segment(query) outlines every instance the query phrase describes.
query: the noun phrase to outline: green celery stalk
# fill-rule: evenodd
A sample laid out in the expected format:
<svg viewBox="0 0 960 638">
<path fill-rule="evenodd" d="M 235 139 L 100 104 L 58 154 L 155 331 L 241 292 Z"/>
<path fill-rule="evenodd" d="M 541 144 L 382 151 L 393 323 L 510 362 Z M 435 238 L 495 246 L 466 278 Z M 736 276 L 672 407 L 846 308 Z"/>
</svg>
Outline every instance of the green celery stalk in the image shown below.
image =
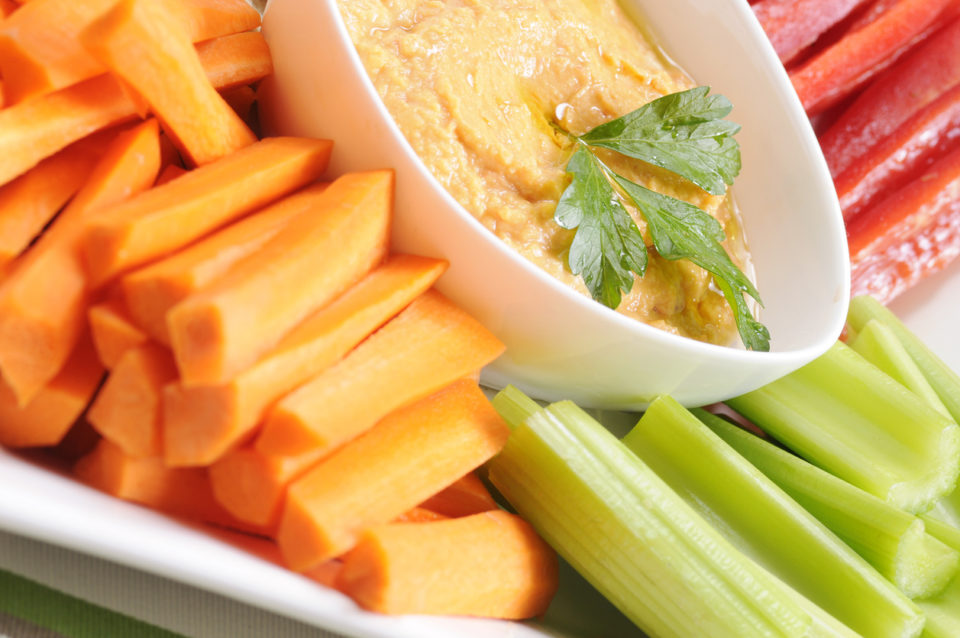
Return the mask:
<svg viewBox="0 0 960 638">
<path fill-rule="evenodd" d="M 757 390 L 727 401 L 729 405 L 800 455 L 826 470 L 904 510 L 915 513 L 929 509 L 937 499 L 953 491 L 960 473 L 960 426 L 930 407 L 913 393 L 841 342 L 837 342 L 822 356 L 792 373 Z"/>
<path fill-rule="evenodd" d="M 960 635 L 960 576 L 957 576 L 943 593 L 934 598 L 918 601 L 920 607 L 927 617 L 926 631 L 921 635 L 925 638 L 955 638 Z M 923 519 L 927 526 L 928 532 L 960 553 L 960 531 L 954 527 L 924 515 Z"/>
<path fill-rule="evenodd" d="M 935 391 L 931 386 L 916 363 L 891 328 L 876 319 L 870 319 L 854 337 L 848 341 L 848 345 L 869 361 L 916 394 L 929 405 L 948 417 L 951 416 Z"/>
<path fill-rule="evenodd" d="M 850 636 L 854 634 L 736 550 L 616 438 L 572 403 L 562 402 L 532 412 L 513 431 L 503 451 L 488 463 L 490 481 L 566 560 L 645 632 L 661 637 L 680 636 Z M 494 399 L 494 406 L 513 421 L 525 409 L 503 392 Z"/>
<path fill-rule="evenodd" d="M 926 379 L 955 421 L 960 422 L 960 377 L 936 355 L 889 310 L 873 298 L 868 296 L 858 296 L 851 300 L 848 316 L 848 323 L 855 331 L 861 331 L 872 318 L 890 328 L 922 372 Z"/>
<path fill-rule="evenodd" d="M 924 620 L 920 611 L 909 599 L 833 533 L 674 399 L 664 395 L 653 401 L 634 429 L 623 439 L 623 443 L 735 546 L 761 566 L 858 633 L 874 637 L 920 635 Z"/>
<path fill-rule="evenodd" d="M 907 513 L 708 412 L 695 410 L 696 416 L 716 434 L 838 536 L 911 599 L 929 597 L 943 592 L 960 568 L 960 554 L 927 532 L 923 520 Z M 860 631 L 866 635 L 873 633 Z"/>
</svg>

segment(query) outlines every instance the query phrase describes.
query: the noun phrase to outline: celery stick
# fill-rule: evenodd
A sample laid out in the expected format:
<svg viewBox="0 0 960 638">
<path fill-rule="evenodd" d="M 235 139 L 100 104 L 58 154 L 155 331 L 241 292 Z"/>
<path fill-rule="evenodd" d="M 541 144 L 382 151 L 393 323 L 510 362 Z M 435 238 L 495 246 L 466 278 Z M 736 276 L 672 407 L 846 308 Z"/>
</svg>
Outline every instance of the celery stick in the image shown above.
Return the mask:
<svg viewBox="0 0 960 638">
<path fill-rule="evenodd" d="M 714 525 L 731 543 L 764 568 L 858 633 L 873 637 L 919 635 L 923 625 L 923 618 L 918 608 L 895 587 L 818 520 L 671 397 L 664 396 L 653 401 L 635 428 L 623 439 L 623 443 L 641 459 L 695 510 Z"/>
<path fill-rule="evenodd" d="M 934 408 L 946 416 L 951 416 L 937 394 L 931 386 L 916 363 L 901 343 L 892 329 L 876 319 L 870 319 L 854 338 L 848 341 L 848 345 L 869 361 L 916 394 Z"/>
<path fill-rule="evenodd" d="M 926 631 L 921 635 L 925 638 L 955 638 L 960 635 L 960 577 L 958 575 L 941 595 L 931 599 L 918 601 L 920 607 L 927 617 Z M 960 551 L 960 530 L 924 515 L 923 518 L 929 532 L 956 551 Z"/>
<path fill-rule="evenodd" d="M 844 541 L 910 598 L 928 597 L 941 593 L 960 569 L 960 554 L 927 532 L 923 521 L 743 430 L 721 418 L 701 410 L 694 410 L 695 414 L 714 432 Z"/>
<path fill-rule="evenodd" d="M 606 430 L 573 405 L 565 402 L 535 411 L 512 434 L 502 452 L 488 463 L 490 480 L 512 504 L 588 580 L 641 628 L 655 636 L 780 636 L 849 635 L 849 631 L 821 612 L 812 614 L 812 605 L 737 551 L 695 513 L 647 467 Z M 499 396 L 493 404 L 502 410 L 507 402 L 520 413 L 524 408 L 508 396 Z"/>
<path fill-rule="evenodd" d="M 500 415 L 511 429 L 519 427 L 527 418 L 541 409 L 539 404 L 514 386 L 509 385 L 494 396 L 491 402 Z"/>
<path fill-rule="evenodd" d="M 925 511 L 939 498 L 953 491 L 960 473 L 960 428 L 844 344 L 837 342 L 826 354 L 787 376 L 757 390 L 727 401 L 729 405 L 799 454 L 824 469 L 904 510 L 915 513 Z"/>
<path fill-rule="evenodd" d="M 851 300 L 848 317 L 848 324 L 855 330 L 860 331 L 872 318 L 889 327 L 913 359 L 955 421 L 960 422 L 960 377 L 936 355 L 889 310 L 870 296 L 858 296 Z"/>
</svg>

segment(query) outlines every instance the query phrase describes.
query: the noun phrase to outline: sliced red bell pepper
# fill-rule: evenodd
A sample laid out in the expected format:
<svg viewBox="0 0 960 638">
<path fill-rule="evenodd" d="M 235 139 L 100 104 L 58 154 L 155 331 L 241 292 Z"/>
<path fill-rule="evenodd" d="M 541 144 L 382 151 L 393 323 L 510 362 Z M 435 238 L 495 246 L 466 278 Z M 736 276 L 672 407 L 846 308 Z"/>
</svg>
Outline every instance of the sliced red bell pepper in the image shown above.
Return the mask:
<svg viewBox="0 0 960 638">
<path fill-rule="evenodd" d="M 867 0 L 761 0 L 753 5 L 753 10 L 781 60 L 785 65 L 816 41 L 818 37 L 842 20 Z"/>
<path fill-rule="evenodd" d="M 960 19 L 955 19 L 877 78 L 820 137 L 821 146 L 832 174 L 836 178 L 881 140 L 892 133 L 918 111 L 928 105 L 947 89 L 960 82 Z"/>
<path fill-rule="evenodd" d="M 960 84 L 957 84 L 911 117 L 893 133 L 881 140 L 834 180 L 845 220 L 849 220 L 868 207 L 884 194 L 893 192 L 924 172 L 932 163 L 956 147 L 960 147 Z"/>
<path fill-rule="evenodd" d="M 960 255 L 960 147 L 939 160 L 919 178 L 853 219 L 847 228 L 852 267 L 852 294 L 873 294 L 882 302 L 889 301 L 929 275 L 942 269 Z"/>
<path fill-rule="evenodd" d="M 850 32 L 839 41 L 791 72 L 791 79 L 805 109 L 812 115 L 824 110 L 861 86 L 893 62 L 935 26 L 945 10 L 951 9 L 956 0 L 900 0 L 872 22 L 860 29 Z"/>
</svg>

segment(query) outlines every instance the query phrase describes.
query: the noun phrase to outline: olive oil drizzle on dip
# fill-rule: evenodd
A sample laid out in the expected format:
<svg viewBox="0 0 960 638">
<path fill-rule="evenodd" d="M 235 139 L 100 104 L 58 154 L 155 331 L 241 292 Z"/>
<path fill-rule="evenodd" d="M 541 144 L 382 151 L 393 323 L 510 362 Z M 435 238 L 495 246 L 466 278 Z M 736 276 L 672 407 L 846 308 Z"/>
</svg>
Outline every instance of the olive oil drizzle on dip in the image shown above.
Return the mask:
<svg viewBox="0 0 960 638">
<path fill-rule="evenodd" d="M 661 96 L 694 87 L 694 83 L 660 52 L 614 0 L 340 0 L 339 7 L 352 39 L 382 100 L 418 156 L 457 201 L 509 246 L 559 280 L 586 295 L 586 286 L 567 266 L 567 252 L 575 232 L 559 227 L 552 216 L 569 178 L 564 169 L 570 155 L 569 144 L 552 124 L 579 135 Z M 637 280 L 616 311 L 666 331 L 712 343 L 729 344 L 736 333 L 733 313 L 705 270 L 686 260 L 670 261 L 658 256 L 647 238 L 650 257 L 645 276 Z M 711 195 L 672 172 L 604 151 L 603 161 L 619 174 L 654 191 L 689 202 L 718 219 L 726 233 L 725 247 L 741 270 L 748 266 L 746 244 L 731 197 Z M 629 211 L 641 230 L 646 226 L 636 210 Z"/>
</svg>

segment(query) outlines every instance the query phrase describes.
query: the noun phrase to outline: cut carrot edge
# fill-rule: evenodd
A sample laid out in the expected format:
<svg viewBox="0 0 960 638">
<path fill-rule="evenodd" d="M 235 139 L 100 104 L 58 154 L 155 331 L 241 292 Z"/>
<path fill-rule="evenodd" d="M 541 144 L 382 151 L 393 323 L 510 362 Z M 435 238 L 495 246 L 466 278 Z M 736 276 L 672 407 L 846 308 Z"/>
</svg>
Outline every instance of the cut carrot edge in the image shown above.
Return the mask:
<svg viewBox="0 0 960 638">
<path fill-rule="evenodd" d="M 13 392 L 0 378 L 0 444 L 12 448 L 55 446 L 60 442 L 81 415 L 93 397 L 100 384 L 104 371 L 88 338 L 82 338 L 59 374 L 48 384 L 40 390 L 32 401 L 23 408 L 19 405 Z"/>
<path fill-rule="evenodd" d="M 468 381 L 459 381 L 426 399 L 393 413 L 368 432 L 328 457 L 291 485 L 288 491 L 277 537 L 278 543 L 288 565 L 298 571 L 310 569 L 349 550 L 357 541 L 358 534 L 370 526 L 389 522 L 477 467 L 499 451 L 509 435 L 508 428 L 476 385 Z"/>
<path fill-rule="evenodd" d="M 452 518 L 461 517 L 499 509 L 499 507 L 487 488 L 474 472 L 470 472 L 449 486 L 423 502 L 419 507 Z"/>
<path fill-rule="evenodd" d="M 128 455 L 141 457 L 161 455 L 161 412 L 163 387 L 176 379 L 176 370 L 172 356 L 164 347 L 151 343 L 147 343 L 126 351 L 111 372 L 88 413 L 88 420 L 102 436 L 117 445 Z"/>
<path fill-rule="evenodd" d="M 390 614 L 447 614 L 512 619 L 529 618 L 544 614 L 558 587 L 558 560 L 556 554 L 525 521 L 513 514 L 497 511 L 442 521 L 381 526 L 366 531 L 355 548 L 345 555 L 335 585 L 365 609 Z"/>
<path fill-rule="evenodd" d="M 104 367 L 109 370 L 115 367 L 125 352 L 147 342 L 148 338 L 144 331 L 137 327 L 130 318 L 123 300 L 119 298 L 114 298 L 93 306 L 88 310 L 88 320 L 94 344 L 99 358 Z"/>
</svg>

